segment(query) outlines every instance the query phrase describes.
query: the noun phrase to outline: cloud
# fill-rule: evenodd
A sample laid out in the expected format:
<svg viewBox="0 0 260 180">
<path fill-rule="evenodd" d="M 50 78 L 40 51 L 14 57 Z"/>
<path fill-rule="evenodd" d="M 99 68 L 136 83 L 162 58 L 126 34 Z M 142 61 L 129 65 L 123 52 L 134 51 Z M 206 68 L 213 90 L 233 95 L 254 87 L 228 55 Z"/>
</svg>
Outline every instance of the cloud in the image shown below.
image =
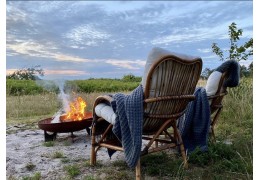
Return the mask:
<svg viewBox="0 0 260 180">
<path fill-rule="evenodd" d="M 76 45 L 80 44 L 90 46 L 95 46 L 97 45 L 99 40 L 104 40 L 108 39 L 111 35 L 105 31 L 99 30 L 92 25 L 88 24 L 83 24 L 85 25 L 80 25 L 73 28 L 66 33 L 62 35 L 64 37 L 68 39 L 73 43 Z"/>
<path fill-rule="evenodd" d="M 60 75 L 75 76 L 84 75 L 88 75 L 90 74 L 84 71 L 76 70 L 61 70 L 55 69 L 57 70 L 47 70 L 43 71 L 45 72 L 45 75 Z"/>
<path fill-rule="evenodd" d="M 199 52 L 206 53 L 211 53 L 212 51 L 213 50 L 209 48 L 199 49 L 201 48 L 197 49 Z"/>
<path fill-rule="evenodd" d="M 109 59 L 111 60 L 105 60 L 106 63 L 116 66 L 120 68 L 130 69 L 132 70 L 136 70 L 141 68 L 144 67 L 144 66 L 146 62 L 147 61 L 137 60 L 133 61 L 127 60 L 115 60 Z"/>
<path fill-rule="evenodd" d="M 217 55 L 210 55 L 208 56 L 202 56 L 202 59 L 219 59 Z"/>
<path fill-rule="evenodd" d="M 45 45 L 43 44 L 38 43 L 32 40 L 26 40 L 28 41 L 23 40 L 19 40 L 15 42 L 17 43 L 7 43 L 7 56 L 11 56 L 18 55 L 18 54 L 28 56 L 42 58 L 48 58 L 53 59 L 56 61 L 62 61 L 81 62 L 90 62 L 90 60 L 76 56 L 69 55 L 61 53 L 62 52 L 57 52 L 57 48 L 58 49 L 55 45 L 50 42 L 46 43 Z"/>
<path fill-rule="evenodd" d="M 53 70 L 46 69 L 48 70 L 44 70 L 45 75 L 59 75 L 74 76 L 87 75 L 91 74 L 86 72 L 85 71 L 75 70 L 64 70 L 54 69 L 56 70 L 52 69 Z M 6 69 L 6 75 L 11 74 L 18 70 L 19 69 Z"/>
<path fill-rule="evenodd" d="M 27 13 L 20 9 L 14 6 L 10 5 L 7 4 L 6 8 L 7 14 L 6 18 L 7 22 L 7 24 L 19 22 L 25 22 L 28 16 L 27 17 Z"/>
<path fill-rule="evenodd" d="M 253 31 L 252 12 L 253 2 L 227 2 L 229 1 L 202 2 L 160 1 L 156 2 L 142 1 L 108 1 L 104 2 L 92 1 L 78 1 L 74 2 L 62 1 L 28 1 L 24 2 L 14 1 L 7 1 L 7 67 L 12 69 L 29 66 L 32 64 L 40 64 L 49 70 L 54 69 L 66 70 L 71 69 L 90 72 L 96 75 L 91 74 L 94 78 L 97 74 L 97 70 L 105 74 L 106 76 L 106 72 L 112 72 L 110 76 L 123 74 L 132 71 L 137 74 L 140 73 L 146 62 L 141 60 L 146 58 L 149 51 L 155 46 L 163 47 L 167 49 L 173 49 L 177 52 L 181 52 L 185 51 L 189 54 L 201 54 L 202 58 L 208 63 L 207 65 L 213 64 L 213 58 L 210 49 L 212 42 L 217 42 L 221 50 L 225 46 L 228 38 L 228 27 L 233 21 L 237 23 L 238 27 L 243 29 L 243 40 L 252 37 Z"/>
<path fill-rule="evenodd" d="M 6 75 L 11 74 L 18 70 L 19 69 L 6 69 Z"/>
<path fill-rule="evenodd" d="M 191 43 L 198 42 L 211 39 L 215 39 L 217 36 L 220 39 L 227 38 L 222 36 L 226 34 L 226 29 L 224 32 L 223 29 L 223 25 L 220 26 L 211 27 L 185 28 L 178 28 L 178 30 L 174 30 L 173 32 L 168 35 L 158 37 L 152 40 L 151 39 L 151 44 L 156 45 L 166 44 L 171 43 Z M 227 25 L 225 25 L 225 28 L 227 28 Z"/>
</svg>

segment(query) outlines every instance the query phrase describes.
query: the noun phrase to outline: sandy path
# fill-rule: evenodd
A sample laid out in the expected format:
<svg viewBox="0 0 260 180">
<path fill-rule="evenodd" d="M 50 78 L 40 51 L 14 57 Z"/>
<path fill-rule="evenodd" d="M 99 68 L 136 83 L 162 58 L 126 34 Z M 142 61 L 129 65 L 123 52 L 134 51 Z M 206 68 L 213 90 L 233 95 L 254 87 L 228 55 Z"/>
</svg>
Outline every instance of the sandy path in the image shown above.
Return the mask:
<svg viewBox="0 0 260 180">
<path fill-rule="evenodd" d="M 42 179 L 63 179 L 68 176 L 67 172 L 64 170 L 64 166 L 71 164 L 76 164 L 82 162 L 81 164 L 87 163 L 85 162 L 90 159 L 91 141 L 91 137 L 87 134 L 85 130 L 75 132 L 76 137 L 73 143 L 69 133 L 62 133 L 58 134 L 57 138 L 53 147 L 48 147 L 44 146 L 44 134 L 43 130 L 35 129 L 37 130 L 23 130 L 19 128 L 13 126 L 11 127 L 7 127 L 8 131 L 6 138 L 6 173 L 7 179 L 17 178 L 20 179 L 27 176 L 33 176 L 36 172 L 40 172 Z M 97 160 L 105 164 L 110 163 L 115 160 L 123 159 L 123 153 L 115 153 L 111 160 L 107 154 L 106 149 L 102 149 L 98 155 Z M 81 173 L 74 179 L 81 179 L 87 175 L 91 175 L 95 174 L 95 168 L 84 166 L 86 167 L 81 168 Z M 56 152 L 62 152 L 66 158 L 70 161 L 65 163 L 61 160 L 65 158 L 53 158 L 53 154 Z M 30 163 L 36 166 L 30 172 L 26 166 Z"/>
</svg>

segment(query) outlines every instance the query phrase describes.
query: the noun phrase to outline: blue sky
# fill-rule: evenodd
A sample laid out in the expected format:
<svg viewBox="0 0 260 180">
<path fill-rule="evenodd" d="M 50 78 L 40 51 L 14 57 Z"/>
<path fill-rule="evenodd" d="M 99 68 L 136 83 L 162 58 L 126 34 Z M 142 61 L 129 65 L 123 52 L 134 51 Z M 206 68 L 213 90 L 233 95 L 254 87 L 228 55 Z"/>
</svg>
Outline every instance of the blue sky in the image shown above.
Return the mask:
<svg viewBox="0 0 260 180">
<path fill-rule="evenodd" d="M 232 22 L 236 23 L 238 28 L 243 29 L 243 37 L 240 42 L 244 42 L 253 37 L 253 1 L 151 1 L 100 1 L 80 1 L 76 2 L 70 1 L 8 1 L 6 7 L 6 72 L 10 73 L 20 68 L 31 67 L 37 65 L 41 65 L 45 72 L 45 79 L 84 79 L 92 77 L 97 78 L 120 78 L 124 75 L 131 73 L 137 76 L 142 76 L 146 59 L 149 52 L 153 47 L 160 47 L 172 51 L 195 56 L 200 56 L 203 61 L 203 68 L 215 68 L 222 63 L 212 51 L 211 46 L 213 42 L 218 43 L 221 48 L 225 50 L 229 49 L 228 32 L 228 27 Z M 248 64 L 252 61 L 252 56 L 249 61 L 240 63 Z"/>
</svg>

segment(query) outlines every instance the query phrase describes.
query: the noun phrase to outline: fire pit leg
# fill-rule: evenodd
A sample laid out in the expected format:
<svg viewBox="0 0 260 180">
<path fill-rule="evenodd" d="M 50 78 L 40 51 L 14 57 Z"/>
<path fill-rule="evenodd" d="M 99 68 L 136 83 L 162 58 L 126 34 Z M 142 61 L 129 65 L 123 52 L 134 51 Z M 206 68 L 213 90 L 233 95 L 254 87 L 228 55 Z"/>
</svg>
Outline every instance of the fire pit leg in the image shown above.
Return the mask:
<svg viewBox="0 0 260 180">
<path fill-rule="evenodd" d="M 48 134 L 47 131 L 44 131 L 45 142 L 50 141 L 52 141 L 56 139 L 57 133 L 58 132 L 53 132 L 53 134 Z"/>
<path fill-rule="evenodd" d="M 86 130 L 88 134 L 89 136 L 90 134 L 90 129 L 91 128 L 87 127 Z"/>
<path fill-rule="evenodd" d="M 72 133 L 74 132 L 71 132 L 71 137 L 72 139 L 76 137 L 78 137 Z"/>
</svg>

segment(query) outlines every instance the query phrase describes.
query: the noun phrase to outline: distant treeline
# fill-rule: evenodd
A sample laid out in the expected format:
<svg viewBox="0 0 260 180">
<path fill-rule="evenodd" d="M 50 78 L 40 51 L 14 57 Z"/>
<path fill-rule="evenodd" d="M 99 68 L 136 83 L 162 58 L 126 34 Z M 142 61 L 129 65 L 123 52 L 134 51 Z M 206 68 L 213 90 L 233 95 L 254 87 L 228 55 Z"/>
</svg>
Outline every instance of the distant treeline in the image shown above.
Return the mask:
<svg viewBox="0 0 260 180">
<path fill-rule="evenodd" d="M 132 75 L 127 75 L 120 79 L 104 79 L 106 78 L 99 79 L 95 79 L 93 78 L 85 80 L 80 80 L 66 81 L 64 87 L 65 92 L 83 92 L 87 93 L 96 92 L 114 92 L 127 91 L 131 91 L 137 87 L 140 83 L 141 81 L 141 77 L 136 77 Z M 59 89 L 57 83 L 56 85 L 53 81 L 49 81 L 37 80 L 38 81 L 30 80 L 19 80 L 7 79 L 6 82 L 6 94 L 9 95 L 30 95 L 46 93 L 59 93 Z M 45 84 L 44 88 L 42 84 Z M 46 83 L 48 85 L 46 88 Z"/>
</svg>

